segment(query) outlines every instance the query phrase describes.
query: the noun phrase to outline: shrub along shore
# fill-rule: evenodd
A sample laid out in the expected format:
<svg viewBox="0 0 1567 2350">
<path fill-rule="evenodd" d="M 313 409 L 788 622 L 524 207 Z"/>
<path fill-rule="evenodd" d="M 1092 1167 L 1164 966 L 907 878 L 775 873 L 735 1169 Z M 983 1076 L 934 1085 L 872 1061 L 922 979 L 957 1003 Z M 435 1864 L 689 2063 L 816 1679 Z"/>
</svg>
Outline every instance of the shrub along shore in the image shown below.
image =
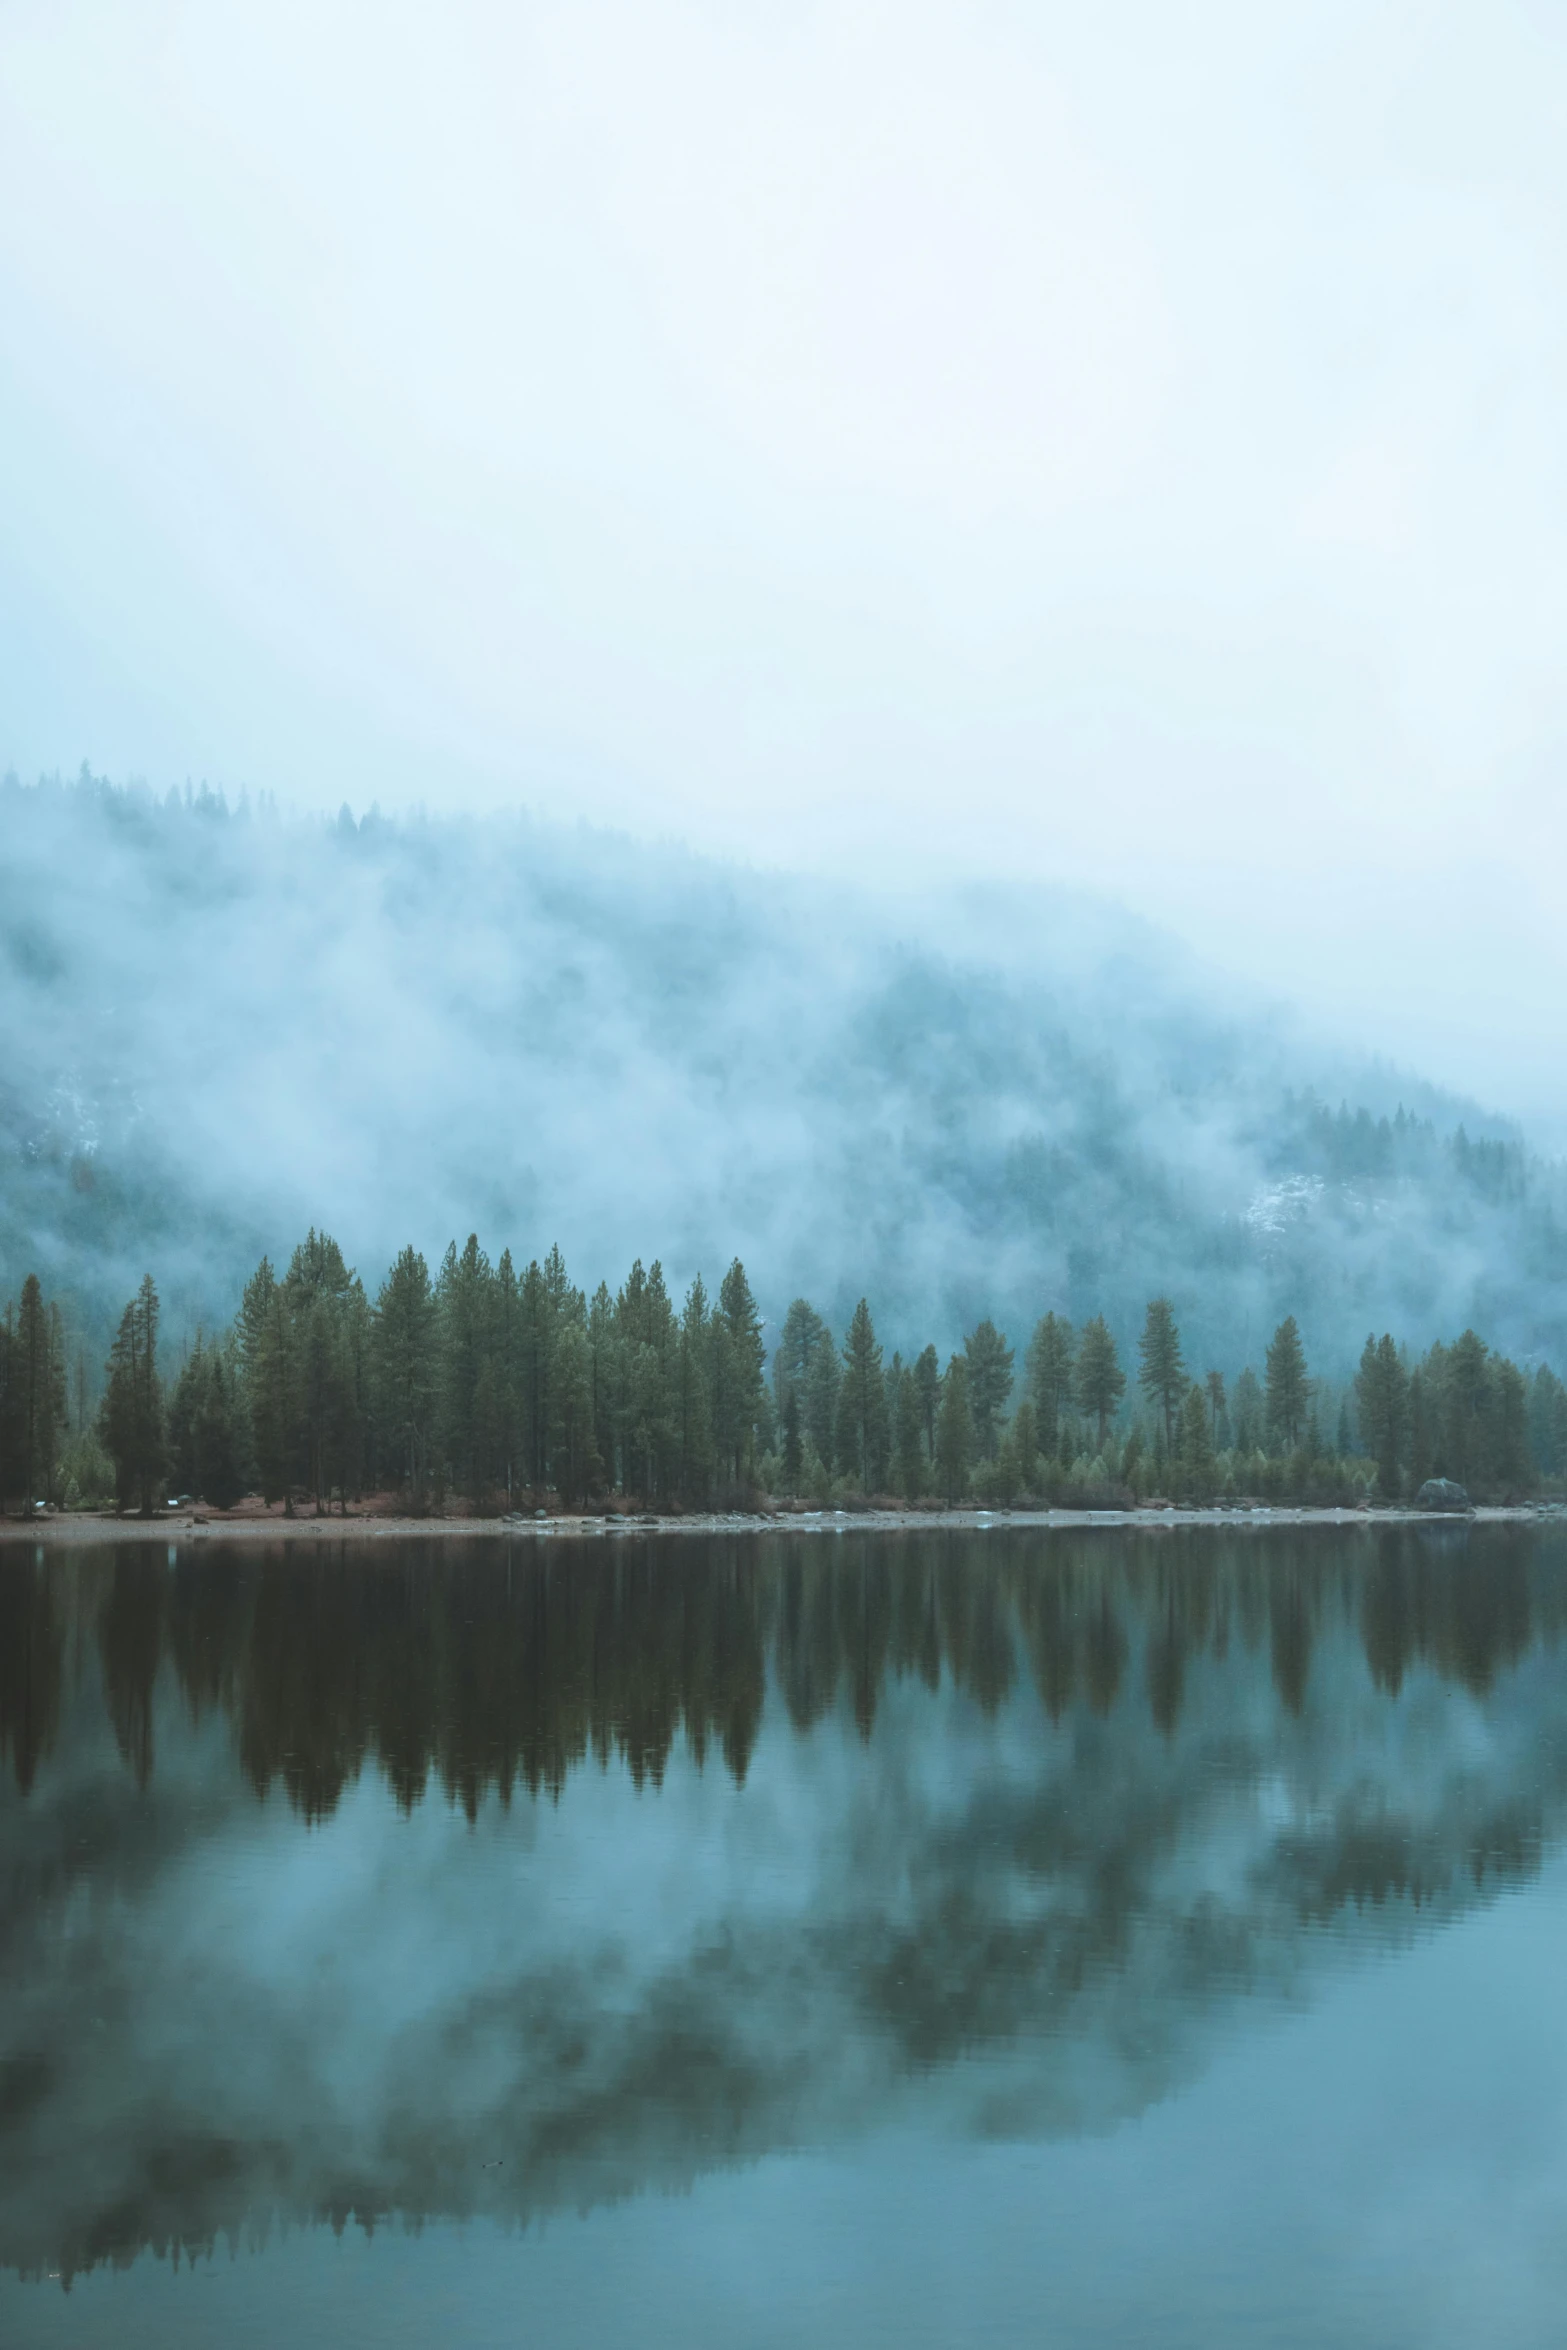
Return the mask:
<svg viewBox="0 0 1567 2350">
<path fill-rule="evenodd" d="M 1101 1315 L 1078 1326 L 1046 1310 L 1021 1353 L 987 1317 L 942 1364 L 935 1347 L 887 1356 L 863 1298 L 840 1338 L 804 1298 L 769 1333 L 738 1259 L 711 1298 L 699 1277 L 676 1306 L 657 1262 L 589 1295 L 571 1283 L 558 1248 L 518 1272 L 508 1251 L 493 1265 L 475 1239 L 449 1249 L 435 1274 L 411 1246 L 398 1256 L 372 1298 L 331 1237 L 311 1231 L 281 1273 L 263 1259 L 226 1330 L 198 1333 L 175 1366 L 160 1359 L 160 1300 L 150 1274 L 127 1304 L 100 1380 L 71 1348 L 67 1318 L 30 1274 L 0 1329 L 0 1501 L 12 1512 L 125 1510 L 167 1517 L 170 1501 L 224 1513 L 257 1496 L 233 1525 L 277 1528 L 275 1513 L 457 1527 L 645 1520 L 816 1523 L 809 1510 L 896 1523 L 980 1522 L 984 1513 L 1138 1513 L 1168 1503 L 1229 1518 L 1235 1507 L 1340 1512 L 1408 1504 L 1429 1477 L 1455 1480 L 1475 1502 L 1520 1506 L 1565 1490 L 1567 1390 L 1548 1365 L 1520 1368 L 1470 1330 L 1417 1356 L 1388 1333 L 1368 1335 L 1357 1372 L 1340 1387 L 1311 1376 L 1296 1318 L 1281 1321 L 1258 1368 L 1188 1364 L 1173 1302 L 1154 1298 L 1128 1356 Z"/>
</svg>

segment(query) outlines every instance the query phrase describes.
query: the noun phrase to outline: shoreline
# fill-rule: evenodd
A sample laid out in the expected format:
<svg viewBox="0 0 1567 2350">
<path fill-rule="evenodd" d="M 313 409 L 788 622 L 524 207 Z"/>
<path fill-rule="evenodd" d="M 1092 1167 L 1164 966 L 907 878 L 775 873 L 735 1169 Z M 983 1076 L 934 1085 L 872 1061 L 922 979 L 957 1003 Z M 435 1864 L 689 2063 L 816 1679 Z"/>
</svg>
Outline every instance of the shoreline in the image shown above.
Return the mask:
<svg viewBox="0 0 1567 2350">
<path fill-rule="evenodd" d="M 996 1531 L 1006 1529 L 1052 1532 L 1099 1528 L 1169 1531 L 1184 1528 L 1362 1527 L 1567 1522 L 1567 1502 L 1475 1506 L 1458 1513 L 1413 1508 L 1180 1507 L 1093 1511 L 1049 1510 L 836 1510 L 666 1515 L 590 1514 L 415 1517 L 351 1512 L 347 1516 L 167 1511 L 153 1518 L 84 1512 L 0 1519 L 0 1544 L 28 1542 L 62 1548 L 94 1543 L 193 1541 L 286 1542 L 443 1540 L 480 1538 L 539 1541 L 679 1537 Z"/>
</svg>

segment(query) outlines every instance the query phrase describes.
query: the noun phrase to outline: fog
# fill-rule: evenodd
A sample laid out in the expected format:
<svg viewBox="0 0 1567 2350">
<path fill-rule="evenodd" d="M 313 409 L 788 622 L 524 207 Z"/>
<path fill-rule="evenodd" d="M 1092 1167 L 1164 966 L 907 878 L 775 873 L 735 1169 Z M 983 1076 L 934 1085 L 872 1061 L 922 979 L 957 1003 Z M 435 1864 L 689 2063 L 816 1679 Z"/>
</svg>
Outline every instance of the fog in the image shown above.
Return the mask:
<svg viewBox="0 0 1567 2350">
<path fill-rule="evenodd" d="M 1542 7 L 1149 6 L 717 8 L 695 0 L 406 12 L 352 0 L 223 8 L 13 0 L 0 33 L 0 763 L 273 790 L 306 806 L 530 807 L 840 880 L 1019 877 L 1122 897 L 1230 969 L 1566 1140 L 1557 1067 L 1567 965 L 1551 887 L 1563 855 L 1564 622 L 1562 26 Z"/>
<path fill-rule="evenodd" d="M 406 1241 L 434 1256 L 470 1231 L 523 1262 L 557 1242 L 587 1288 L 658 1256 L 674 1289 L 741 1256 L 772 1326 L 803 1292 L 840 1327 L 863 1292 L 888 1345 L 953 1344 L 988 1311 L 1019 1345 L 1045 1309 L 1105 1314 L 1129 1347 L 1151 1294 L 1172 1296 L 1196 1365 L 1253 1363 L 1283 1313 L 1298 1315 L 1315 1369 L 1342 1378 L 1373 1327 L 1421 1345 L 1469 1325 L 1525 1358 L 1567 1358 L 1567 1196 L 1561 1170 L 1483 1110 L 1316 1036 L 1133 919 L 1084 896 L 1020 886 L 875 893 L 757 871 L 612 834 L 501 818 L 284 820 L 267 807 L 120 792 L 86 778 L 70 786 L 0 787 L 7 852 L 0 887 L 6 1054 L 0 1100 L 0 1276 L 11 1295 L 34 1265 L 97 1337 L 145 1269 L 160 1281 L 171 1339 L 225 1324 L 260 1253 L 284 1258 L 310 1225 L 332 1230 L 372 1291 Z"/>
</svg>

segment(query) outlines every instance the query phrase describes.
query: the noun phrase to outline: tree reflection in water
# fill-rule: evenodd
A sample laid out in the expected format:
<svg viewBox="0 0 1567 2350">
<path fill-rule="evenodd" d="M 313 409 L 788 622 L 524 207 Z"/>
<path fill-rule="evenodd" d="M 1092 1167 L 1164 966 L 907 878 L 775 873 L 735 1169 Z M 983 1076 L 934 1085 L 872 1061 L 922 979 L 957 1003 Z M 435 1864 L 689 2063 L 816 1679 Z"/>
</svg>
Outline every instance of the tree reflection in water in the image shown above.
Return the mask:
<svg viewBox="0 0 1567 2350">
<path fill-rule="evenodd" d="M 505 2215 L 620 2194 L 812 2135 L 824 2141 L 943 2081 L 943 2126 L 1062 2130 L 1135 2109 L 1192 2069 L 1225 2002 L 1297 1979 L 1317 1938 L 1407 1933 L 1536 1868 L 1567 1802 L 1567 1705 L 1549 1663 L 1567 1617 L 1567 1545 L 1551 1530 L 1406 1528 L 1019 1533 L 187 1547 L 127 1543 L 62 1555 L 0 1549 L 0 1825 L 9 1895 L 0 1954 L 0 2256 L 24 2268 L 75 2268 L 291 2216 Z M 322 1907 L 277 1924 L 314 1835 L 381 1836 L 372 1812 L 425 1818 L 436 1786 L 452 1808 L 452 1841 L 383 1844 L 352 1929 Z M 213 1893 L 220 1851 L 262 1871 L 242 1941 Z M 348 2041 L 364 2088 L 357 2104 L 330 2086 Z M 605 1789 L 591 1814 L 567 1803 L 577 1781 Z"/>
<path fill-rule="evenodd" d="M 105 1705 L 126 1763 L 141 1784 L 153 1770 L 153 1692 L 165 1663 L 193 1716 L 221 1707 L 233 1718 L 243 1768 L 259 1795 L 278 1779 L 306 1818 L 325 1818 L 371 1756 L 406 1809 L 422 1797 L 432 1773 L 471 1819 L 487 1791 L 556 1795 L 590 1753 L 657 1785 L 681 1736 L 700 1765 L 714 1746 L 743 1784 L 772 1672 L 792 1723 L 804 1731 L 845 1700 L 868 1740 L 887 1680 L 948 1681 L 992 1714 L 1026 1671 L 1053 1723 L 1079 1702 L 1107 1715 L 1120 1697 L 1129 1655 L 1141 1648 L 1148 1715 L 1167 1738 L 1179 1727 L 1190 1665 L 1226 1657 L 1232 1622 L 1250 1651 L 1265 1626 L 1274 1689 L 1286 1714 L 1301 1717 L 1319 1627 L 1354 1621 L 1375 1686 L 1394 1697 L 1416 1663 L 1481 1697 L 1536 1637 L 1559 1636 L 1558 1542 L 1527 1529 L 1425 1529 L 1396 1526 L 1345 1539 L 1332 1529 L 1252 1533 L 848 1536 L 821 1547 L 794 1537 L 535 1545 L 407 1540 L 368 1552 L 352 1544 L 184 1549 L 167 1569 L 162 1546 L 128 1544 L 36 1562 L 31 1547 L 0 1548 L 0 1750 L 25 1791 L 57 1732 L 69 1631 L 96 1630 Z"/>
</svg>

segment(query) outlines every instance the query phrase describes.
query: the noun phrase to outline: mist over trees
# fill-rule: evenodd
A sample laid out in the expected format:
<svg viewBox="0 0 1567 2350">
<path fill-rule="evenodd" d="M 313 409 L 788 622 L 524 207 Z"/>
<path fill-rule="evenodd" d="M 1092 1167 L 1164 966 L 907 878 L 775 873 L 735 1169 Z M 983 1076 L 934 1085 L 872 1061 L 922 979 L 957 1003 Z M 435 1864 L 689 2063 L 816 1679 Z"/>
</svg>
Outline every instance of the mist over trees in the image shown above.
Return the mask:
<svg viewBox="0 0 1567 2350">
<path fill-rule="evenodd" d="M 206 790 L 159 798 L 85 777 L 66 785 L 1 784 L 0 966 L 7 982 L 0 1106 L 0 1289 L 14 1297 L 34 1269 L 102 1361 L 124 1302 L 152 1264 L 176 1344 L 221 1323 L 254 1268 L 325 1217 L 380 1266 L 413 1238 L 432 1273 L 448 1232 L 494 1233 L 522 1264 L 556 1235 L 573 1264 L 628 1265 L 656 1234 L 671 1298 L 682 1301 L 722 1232 L 766 1306 L 804 1296 L 841 1336 L 865 1293 L 884 1349 L 912 1368 L 932 1343 L 942 1364 L 988 1319 L 1025 1350 L 1043 1300 L 1084 1333 L 1101 1317 L 1131 1378 L 1147 1299 L 1167 1296 L 1192 1364 L 1263 1372 L 1270 1335 L 1290 1315 L 1318 1373 L 1347 1385 L 1370 1329 L 1417 1350 L 1471 1326 L 1529 1369 L 1567 1354 L 1567 1181 L 1505 1126 L 1400 1074 L 1308 1046 L 1281 1020 L 1225 999 L 1158 935 L 1065 892 L 872 901 L 831 885 L 749 874 L 661 847 L 523 821 L 287 821 L 264 799 L 232 808 Z M 801 1367 L 794 1409 L 799 1441 L 836 1457 L 840 1347 Z M 1059 1430 L 1048 1377 L 1030 1388 L 1042 1450 Z M 969 1401 L 982 1450 L 993 1437 L 982 1376 Z M 404 1444 L 418 1446 L 427 1403 L 404 1395 Z M 885 1432 L 863 1422 L 864 1442 L 898 1449 L 895 1406 Z M 928 1457 L 936 1403 L 927 1372 L 920 1392 Z"/>
</svg>

